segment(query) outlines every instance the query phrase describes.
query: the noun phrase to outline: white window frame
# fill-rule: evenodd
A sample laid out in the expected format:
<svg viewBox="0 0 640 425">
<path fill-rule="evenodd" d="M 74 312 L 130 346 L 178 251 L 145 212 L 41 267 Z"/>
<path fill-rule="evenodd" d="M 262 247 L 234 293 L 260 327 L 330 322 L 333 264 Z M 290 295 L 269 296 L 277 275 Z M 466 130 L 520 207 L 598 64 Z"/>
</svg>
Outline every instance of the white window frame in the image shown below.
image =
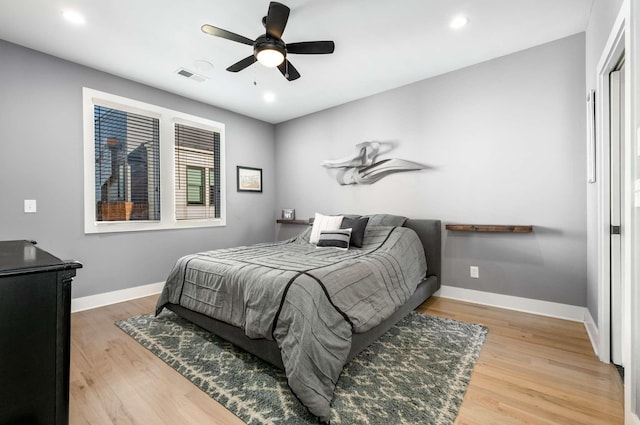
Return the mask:
<svg viewBox="0 0 640 425">
<path fill-rule="evenodd" d="M 156 230 L 226 226 L 225 137 L 225 124 L 162 107 L 83 87 L 84 158 L 84 214 L 85 234 Z M 95 104 L 159 119 L 160 141 L 160 221 L 96 221 L 95 170 L 95 147 L 94 108 Z M 185 124 L 220 133 L 220 218 L 176 220 L 175 205 L 175 133 L 174 128 L 176 123 Z"/>
</svg>

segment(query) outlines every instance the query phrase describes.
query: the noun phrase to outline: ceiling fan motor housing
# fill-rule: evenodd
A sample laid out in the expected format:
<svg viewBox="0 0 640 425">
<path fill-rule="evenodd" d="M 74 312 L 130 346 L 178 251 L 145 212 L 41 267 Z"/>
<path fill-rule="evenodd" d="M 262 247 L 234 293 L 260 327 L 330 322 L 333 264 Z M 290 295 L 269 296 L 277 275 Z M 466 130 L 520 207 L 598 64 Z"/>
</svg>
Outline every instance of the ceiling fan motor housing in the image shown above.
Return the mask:
<svg viewBox="0 0 640 425">
<path fill-rule="evenodd" d="M 280 39 L 271 37 L 268 35 L 263 34 L 258 37 L 255 41 L 254 46 L 254 54 L 256 58 L 259 52 L 266 49 L 275 50 L 281 53 L 286 58 L 286 46 L 284 42 Z"/>
</svg>

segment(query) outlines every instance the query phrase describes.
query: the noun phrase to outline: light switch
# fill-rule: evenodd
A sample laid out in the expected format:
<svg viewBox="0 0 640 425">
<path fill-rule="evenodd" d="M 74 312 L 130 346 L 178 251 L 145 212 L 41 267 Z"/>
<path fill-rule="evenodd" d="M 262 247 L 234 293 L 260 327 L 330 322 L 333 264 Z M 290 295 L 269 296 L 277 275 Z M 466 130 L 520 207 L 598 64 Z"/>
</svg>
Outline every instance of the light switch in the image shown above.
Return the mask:
<svg viewBox="0 0 640 425">
<path fill-rule="evenodd" d="M 36 213 L 36 200 L 24 200 L 24 212 L 27 213 Z"/>
<path fill-rule="evenodd" d="M 477 266 L 470 266 L 470 277 L 473 278 L 479 278 L 479 267 Z"/>
</svg>

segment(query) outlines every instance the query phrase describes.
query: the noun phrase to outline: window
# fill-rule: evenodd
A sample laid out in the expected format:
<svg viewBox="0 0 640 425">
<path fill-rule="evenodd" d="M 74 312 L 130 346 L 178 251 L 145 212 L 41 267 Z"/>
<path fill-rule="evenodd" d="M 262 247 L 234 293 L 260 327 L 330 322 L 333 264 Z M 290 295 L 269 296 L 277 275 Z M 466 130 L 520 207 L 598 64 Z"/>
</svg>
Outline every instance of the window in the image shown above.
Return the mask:
<svg viewBox="0 0 640 425">
<path fill-rule="evenodd" d="M 217 198 L 219 203 L 219 187 L 216 187 L 214 183 L 216 180 L 214 173 L 214 170 L 215 169 L 211 168 L 208 170 L 209 174 L 209 185 L 208 189 L 209 193 L 209 199 L 213 199 L 215 201 Z"/>
<path fill-rule="evenodd" d="M 95 188 L 95 222 L 111 221 L 146 220 L 156 221 L 160 219 L 159 185 L 160 181 L 159 158 L 159 119 L 153 118 L 95 104 L 94 109 Z"/>
<path fill-rule="evenodd" d="M 186 166 L 187 176 L 187 206 L 196 205 L 205 205 L 204 196 L 204 169 L 196 167 Z"/>
<path fill-rule="evenodd" d="M 176 186 L 176 220 L 220 218 L 220 189 L 213 183 L 220 180 L 219 176 L 220 140 L 220 132 L 194 127 L 190 125 L 177 123 L 175 127 L 175 165 L 177 174 L 184 177 L 178 179 Z"/>
<path fill-rule="evenodd" d="M 221 184 L 224 173 L 224 125 L 213 121 L 152 105 L 85 88 L 83 92 L 85 135 L 85 233 L 93 233 L 225 225 L 224 189 Z"/>
</svg>

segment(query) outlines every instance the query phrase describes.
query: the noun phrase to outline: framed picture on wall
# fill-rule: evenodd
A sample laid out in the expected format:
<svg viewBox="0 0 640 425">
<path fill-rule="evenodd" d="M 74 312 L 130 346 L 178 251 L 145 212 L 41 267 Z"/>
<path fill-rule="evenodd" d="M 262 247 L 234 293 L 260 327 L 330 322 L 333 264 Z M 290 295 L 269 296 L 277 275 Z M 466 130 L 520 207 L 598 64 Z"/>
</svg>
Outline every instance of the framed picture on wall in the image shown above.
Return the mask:
<svg viewBox="0 0 640 425">
<path fill-rule="evenodd" d="M 237 191 L 256 192 L 262 192 L 262 168 L 257 168 L 241 166 L 237 166 Z"/>
</svg>

